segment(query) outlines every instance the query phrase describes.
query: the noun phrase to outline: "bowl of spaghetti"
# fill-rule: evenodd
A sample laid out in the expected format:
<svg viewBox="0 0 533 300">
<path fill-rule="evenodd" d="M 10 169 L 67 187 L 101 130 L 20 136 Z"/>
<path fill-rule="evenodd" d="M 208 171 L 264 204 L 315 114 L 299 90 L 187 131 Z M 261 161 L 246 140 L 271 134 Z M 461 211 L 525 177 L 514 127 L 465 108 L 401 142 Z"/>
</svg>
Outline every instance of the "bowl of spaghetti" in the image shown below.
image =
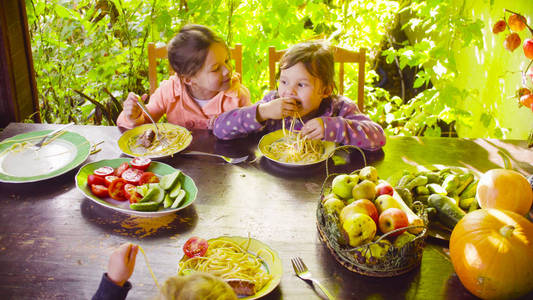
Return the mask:
<svg viewBox="0 0 533 300">
<path fill-rule="evenodd" d="M 155 137 L 155 128 L 153 124 L 143 124 L 127 131 L 119 138 L 118 145 L 122 152 L 129 156 L 136 157 L 159 158 L 171 156 L 183 150 L 189 146 L 192 140 L 192 135 L 186 128 L 169 123 L 158 123 L 158 127 L 162 138 L 166 141 L 163 143 Z M 153 132 L 151 139 L 147 140 L 146 137 L 149 132 Z"/>
<path fill-rule="evenodd" d="M 209 239 L 207 251 L 202 255 L 191 257 L 186 255 L 180 260 L 178 275 L 186 275 L 192 272 L 206 272 L 223 279 L 233 288 L 240 297 L 239 299 L 256 299 L 266 295 L 276 288 L 280 282 L 282 274 L 282 263 L 278 253 L 273 250 L 267 245 L 255 239 L 247 237 L 229 236 L 223 236 L 217 238 Z M 234 285 L 247 285 L 249 293 L 245 294 L 240 293 L 239 288 Z"/>
<path fill-rule="evenodd" d="M 264 135 L 259 142 L 259 149 L 264 156 L 270 160 L 282 165 L 290 167 L 301 166 L 306 166 L 319 163 L 327 160 L 336 147 L 335 143 L 329 141 L 317 140 L 311 140 L 301 136 L 300 132 L 296 131 L 281 129 Z"/>
</svg>

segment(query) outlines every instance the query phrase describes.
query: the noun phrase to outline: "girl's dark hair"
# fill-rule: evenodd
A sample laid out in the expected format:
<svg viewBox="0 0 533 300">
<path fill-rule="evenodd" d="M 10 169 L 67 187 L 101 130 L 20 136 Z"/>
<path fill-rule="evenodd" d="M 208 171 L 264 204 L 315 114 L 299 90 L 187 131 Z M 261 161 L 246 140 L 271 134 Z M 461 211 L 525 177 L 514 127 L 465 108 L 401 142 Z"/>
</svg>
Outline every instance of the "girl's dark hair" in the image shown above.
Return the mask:
<svg viewBox="0 0 533 300">
<path fill-rule="evenodd" d="M 200 70 L 204 63 L 210 46 L 215 43 L 220 43 L 227 47 L 223 39 L 216 35 L 212 30 L 205 26 L 194 24 L 189 24 L 182 27 L 176 36 L 172 38 L 168 45 L 168 56 L 169 62 L 174 71 L 180 76 L 192 76 Z"/>
<path fill-rule="evenodd" d="M 295 65 L 300 62 L 303 63 L 307 71 L 313 76 L 320 79 L 325 88 L 330 88 L 332 94 L 336 88 L 334 78 L 334 58 L 332 50 L 326 43 L 317 41 L 301 42 L 293 46 L 287 50 L 280 60 L 280 69 L 277 75 L 278 79 L 281 71 L 287 69 Z"/>
</svg>

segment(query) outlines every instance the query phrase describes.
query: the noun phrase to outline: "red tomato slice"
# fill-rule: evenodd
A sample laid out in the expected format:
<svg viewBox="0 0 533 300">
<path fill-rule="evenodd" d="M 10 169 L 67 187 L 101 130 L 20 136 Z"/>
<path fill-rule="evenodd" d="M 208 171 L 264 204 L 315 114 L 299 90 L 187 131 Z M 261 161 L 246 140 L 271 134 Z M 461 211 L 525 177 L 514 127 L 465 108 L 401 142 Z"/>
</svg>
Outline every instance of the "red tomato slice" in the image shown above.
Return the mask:
<svg viewBox="0 0 533 300">
<path fill-rule="evenodd" d="M 129 199 L 128 197 L 129 203 L 136 203 L 140 202 L 140 200 L 144 197 L 141 194 L 135 191 L 130 195 Z"/>
<path fill-rule="evenodd" d="M 89 186 L 94 185 L 105 185 L 105 180 L 101 177 L 93 174 L 89 174 L 87 178 L 87 183 Z"/>
<path fill-rule="evenodd" d="M 108 188 L 109 186 L 114 180 L 120 178 L 114 175 L 110 175 L 105 177 L 105 184 Z"/>
<path fill-rule="evenodd" d="M 121 177 L 131 184 L 138 185 L 142 175 L 143 175 L 143 171 L 134 168 L 130 168 L 126 170 L 125 170 Z"/>
<path fill-rule="evenodd" d="M 142 199 L 142 195 L 137 192 L 136 191 L 136 186 L 128 183 L 124 186 L 124 190 L 126 198 L 128 199 L 130 203 L 137 203 Z"/>
<path fill-rule="evenodd" d="M 96 196 L 101 198 L 105 198 L 109 197 L 108 188 L 103 185 L 95 184 L 94 184 L 90 186 L 91 188 L 92 193 Z"/>
<path fill-rule="evenodd" d="M 192 237 L 184 244 L 183 249 L 184 253 L 190 258 L 198 256 L 204 256 L 207 251 L 208 247 L 208 243 L 207 240 L 197 237 Z"/>
<path fill-rule="evenodd" d="M 123 163 L 116 169 L 114 175 L 120 177 L 123 173 L 123 172 L 129 168 L 129 164 L 126 162 Z"/>
<path fill-rule="evenodd" d="M 159 183 L 160 180 L 159 179 L 154 173 L 150 172 L 144 172 L 141 177 L 139 181 L 139 185 L 142 185 L 148 183 Z"/>
<path fill-rule="evenodd" d="M 133 168 L 136 168 L 144 171 L 145 170 L 149 167 L 151 163 L 151 159 L 142 157 L 135 157 L 135 158 L 130 161 L 132 162 L 130 162 Z"/>
<path fill-rule="evenodd" d="M 125 192 L 123 187 L 127 184 L 126 180 L 117 177 L 110 185 L 108 188 L 109 194 L 110 197 L 116 200 L 122 201 L 126 200 Z"/>
<path fill-rule="evenodd" d="M 114 170 L 112 167 L 108 166 L 104 166 L 99 168 L 94 171 L 94 174 L 103 178 L 104 178 L 107 176 L 112 175 L 114 174 Z"/>
</svg>

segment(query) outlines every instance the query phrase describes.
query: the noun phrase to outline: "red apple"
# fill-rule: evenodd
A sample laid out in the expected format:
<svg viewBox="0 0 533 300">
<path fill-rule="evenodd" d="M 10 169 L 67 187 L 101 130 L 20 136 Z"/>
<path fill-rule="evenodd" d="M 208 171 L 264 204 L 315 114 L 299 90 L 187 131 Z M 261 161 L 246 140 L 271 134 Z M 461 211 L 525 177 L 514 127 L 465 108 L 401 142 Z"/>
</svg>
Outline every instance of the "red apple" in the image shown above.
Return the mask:
<svg viewBox="0 0 533 300">
<path fill-rule="evenodd" d="M 530 59 L 533 59 L 533 39 L 526 39 L 523 45 L 523 50 L 526 57 Z"/>
<path fill-rule="evenodd" d="M 492 32 L 495 34 L 497 34 L 505 30 L 507 25 L 505 21 L 506 20 L 499 20 L 493 25 Z"/>
<path fill-rule="evenodd" d="M 521 40 L 520 36 L 516 33 L 512 33 L 508 35 L 507 36 L 504 41 L 504 46 L 507 50 L 512 52 L 513 51 L 520 45 L 521 41 Z"/>
<path fill-rule="evenodd" d="M 523 31 L 521 30 L 525 29 L 527 21 L 523 16 L 517 14 L 513 14 L 508 18 L 508 22 L 507 22 L 511 30 L 515 31 L 516 32 Z"/>
<path fill-rule="evenodd" d="M 385 194 L 390 195 L 392 196 L 394 192 L 393 187 L 387 182 L 380 182 L 376 187 L 376 196 L 379 196 Z"/>
<path fill-rule="evenodd" d="M 340 214 L 340 221 L 342 222 L 348 218 L 351 215 L 355 213 L 362 213 L 371 217 L 374 222 L 378 225 L 378 213 L 377 209 L 373 203 L 369 200 L 365 199 L 361 199 L 355 201 L 348 205 L 343 208 Z"/>
<path fill-rule="evenodd" d="M 408 226 L 408 219 L 406 213 L 400 209 L 396 208 L 389 208 L 383 211 L 379 217 L 379 228 L 383 233 L 387 233 L 396 229 L 402 228 Z M 391 234 L 391 236 L 397 236 L 405 232 L 405 230 L 401 230 Z"/>
</svg>

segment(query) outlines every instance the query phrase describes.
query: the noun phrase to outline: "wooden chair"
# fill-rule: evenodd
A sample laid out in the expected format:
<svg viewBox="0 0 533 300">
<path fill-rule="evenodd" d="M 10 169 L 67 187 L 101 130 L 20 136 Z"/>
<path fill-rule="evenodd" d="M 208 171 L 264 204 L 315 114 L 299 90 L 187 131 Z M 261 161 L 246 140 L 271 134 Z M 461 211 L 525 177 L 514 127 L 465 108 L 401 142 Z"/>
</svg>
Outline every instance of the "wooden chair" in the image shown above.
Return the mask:
<svg viewBox="0 0 533 300">
<path fill-rule="evenodd" d="M 148 74 L 150 86 L 150 95 L 156 90 L 158 86 L 157 73 L 157 66 L 158 62 L 157 59 L 168 59 L 167 48 L 166 44 L 157 47 L 155 43 L 151 42 L 148 45 Z M 235 71 L 242 75 L 242 44 L 235 44 L 235 48 L 230 48 L 231 57 L 235 62 Z M 174 74 L 174 71 L 169 64 L 169 75 Z"/>
<path fill-rule="evenodd" d="M 334 60 L 336 63 L 340 63 L 338 75 L 339 77 L 338 81 L 339 85 L 339 94 L 343 95 L 344 89 L 343 78 L 344 80 L 344 63 L 358 63 L 358 95 L 357 104 L 362 113 L 364 109 L 364 88 L 365 66 L 365 58 L 366 48 L 360 48 L 359 52 L 351 51 L 338 47 L 334 47 Z M 276 85 L 275 83 L 276 79 L 275 77 L 276 73 L 276 62 L 278 62 L 286 51 L 287 50 L 276 50 L 274 46 L 269 46 L 269 76 L 270 90 L 275 89 Z"/>
</svg>

